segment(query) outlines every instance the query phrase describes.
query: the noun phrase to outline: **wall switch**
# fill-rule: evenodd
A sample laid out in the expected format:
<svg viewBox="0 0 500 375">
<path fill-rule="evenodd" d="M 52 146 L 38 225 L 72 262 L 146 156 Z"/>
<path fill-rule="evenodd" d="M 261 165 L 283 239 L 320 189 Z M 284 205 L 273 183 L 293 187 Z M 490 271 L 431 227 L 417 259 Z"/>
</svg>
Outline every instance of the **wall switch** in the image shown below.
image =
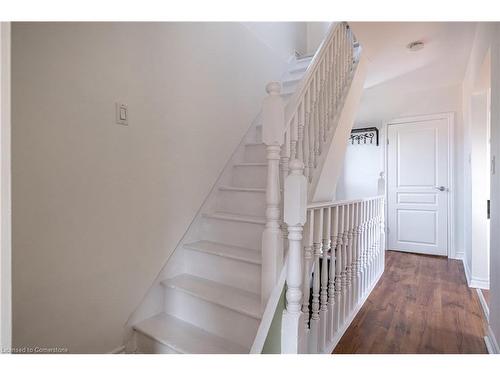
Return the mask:
<svg viewBox="0 0 500 375">
<path fill-rule="evenodd" d="M 126 104 L 116 102 L 116 123 L 122 125 L 128 125 L 128 108 Z"/>
</svg>

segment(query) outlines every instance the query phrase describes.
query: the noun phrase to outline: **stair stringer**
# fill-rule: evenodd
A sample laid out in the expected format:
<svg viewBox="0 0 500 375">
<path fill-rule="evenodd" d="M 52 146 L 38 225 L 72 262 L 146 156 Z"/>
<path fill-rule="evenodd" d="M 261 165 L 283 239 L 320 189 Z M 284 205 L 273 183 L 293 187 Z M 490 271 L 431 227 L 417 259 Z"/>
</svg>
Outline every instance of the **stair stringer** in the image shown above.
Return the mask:
<svg viewBox="0 0 500 375">
<path fill-rule="evenodd" d="M 137 324 L 165 312 L 164 288 L 161 282 L 167 279 L 171 279 L 182 274 L 189 273 L 189 266 L 186 261 L 189 257 L 189 243 L 201 237 L 202 226 L 205 215 L 217 212 L 217 201 L 220 191 L 231 185 L 235 167 L 245 160 L 246 147 L 251 143 L 258 144 L 262 143 L 261 113 L 254 120 L 219 175 L 180 241 L 167 259 L 145 295 L 125 324 L 124 343 L 126 353 L 136 352 L 137 345 L 136 341 L 138 336 L 134 329 Z M 287 88 L 282 96 L 286 102 L 295 91 L 297 84 L 301 79 L 310 62 L 309 58 L 300 60 L 295 58 L 290 60 L 287 69 L 280 79 Z M 260 241 L 254 250 L 260 251 Z M 296 72 L 292 78 L 290 71 Z"/>
<path fill-rule="evenodd" d="M 203 214 L 213 211 L 216 204 L 217 192 L 220 187 L 230 184 L 232 168 L 242 160 L 246 143 L 251 135 L 256 133 L 256 128 L 261 125 L 262 118 L 260 112 L 253 121 L 233 153 L 228 160 L 194 217 L 183 236 L 178 243 L 173 251 L 167 259 L 145 295 L 125 324 L 124 340 L 125 352 L 130 353 L 135 351 L 134 332 L 133 326 L 138 323 L 154 316 L 164 311 L 163 287 L 161 283 L 165 279 L 174 277 L 186 272 L 185 251 L 184 246 L 191 241 L 192 238 L 196 237 L 203 218 Z"/>
<path fill-rule="evenodd" d="M 350 132 L 352 130 L 361 98 L 367 70 L 367 63 L 364 54 L 360 53 L 358 62 L 355 64 L 350 82 L 345 89 L 339 111 L 336 115 L 334 121 L 334 129 L 329 136 L 330 140 L 326 142 L 327 147 L 324 152 L 320 155 L 317 170 L 309 187 L 308 202 L 332 202 L 335 198 L 335 193 L 336 185 L 342 169 Z"/>
</svg>

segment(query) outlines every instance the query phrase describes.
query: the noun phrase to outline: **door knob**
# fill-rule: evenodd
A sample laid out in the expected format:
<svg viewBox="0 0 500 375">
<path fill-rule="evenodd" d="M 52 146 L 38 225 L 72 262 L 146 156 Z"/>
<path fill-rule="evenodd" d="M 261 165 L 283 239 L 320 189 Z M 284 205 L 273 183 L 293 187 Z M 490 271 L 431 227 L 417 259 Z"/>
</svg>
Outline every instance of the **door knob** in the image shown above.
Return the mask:
<svg viewBox="0 0 500 375">
<path fill-rule="evenodd" d="M 446 188 L 443 186 L 438 186 L 440 187 L 436 187 L 434 188 L 440 191 L 446 191 Z"/>
</svg>

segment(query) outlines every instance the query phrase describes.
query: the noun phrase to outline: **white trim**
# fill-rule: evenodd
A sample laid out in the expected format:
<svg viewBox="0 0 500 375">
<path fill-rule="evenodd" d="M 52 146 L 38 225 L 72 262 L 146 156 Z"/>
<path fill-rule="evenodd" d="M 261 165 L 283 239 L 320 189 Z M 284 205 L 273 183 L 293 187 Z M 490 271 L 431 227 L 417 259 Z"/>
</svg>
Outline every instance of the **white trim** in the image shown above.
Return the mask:
<svg viewBox="0 0 500 375">
<path fill-rule="evenodd" d="M 1 201 L 0 205 L 1 209 L 0 218 L 0 237 L 1 241 L 0 252 L 0 348 L 7 350 L 11 349 L 12 341 L 12 301 L 11 258 L 12 254 L 11 243 L 11 115 L 10 111 L 11 105 L 11 30 L 11 26 L 10 22 L 0 22 L 0 117 L 0 148 L 1 152 L 0 159 L 0 197 Z"/>
<path fill-rule="evenodd" d="M 457 259 L 457 253 L 455 249 L 455 225 L 454 221 L 455 215 L 455 204 L 454 161 L 454 138 L 455 116 L 453 112 L 440 113 L 398 118 L 383 122 L 382 126 L 383 142 L 384 163 L 383 164 L 386 188 L 386 222 L 388 218 L 389 209 L 388 204 L 388 150 L 387 146 L 388 138 L 388 126 L 397 124 L 401 124 L 411 122 L 419 122 L 442 119 L 446 119 L 448 127 L 448 184 L 449 188 L 448 201 L 448 245 L 447 254 L 448 258 L 453 258 Z M 385 237 L 388 238 L 388 232 Z"/>
<path fill-rule="evenodd" d="M 473 288 L 484 289 L 489 290 L 489 285 L 490 287 L 489 280 L 481 279 L 473 277 L 472 277 L 469 284 L 469 287 Z"/>
<path fill-rule="evenodd" d="M 490 287 L 489 280 L 482 279 L 473 277 L 470 269 L 467 264 L 465 257 L 461 258 L 464 268 L 464 272 L 466 277 L 467 283 L 467 285 L 471 288 L 485 289 L 489 289 Z"/>
<path fill-rule="evenodd" d="M 480 288 L 479 287 L 476 291 L 478 295 L 479 300 L 484 314 L 487 321 L 489 321 L 489 309 L 488 305 Z"/>
<path fill-rule="evenodd" d="M 471 283 L 471 273 L 466 261 L 465 257 L 464 257 L 461 259 L 463 264 L 465 276 L 466 276 L 467 285 L 470 287 Z"/>
<path fill-rule="evenodd" d="M 492 327 L 488 325 L 488 329 L 487 336 L 484 337 L 485 342 L 489 354 L 500 354 L 500 346 L 499 346 L 495 336 L 491 328 Z"/>
</svg>

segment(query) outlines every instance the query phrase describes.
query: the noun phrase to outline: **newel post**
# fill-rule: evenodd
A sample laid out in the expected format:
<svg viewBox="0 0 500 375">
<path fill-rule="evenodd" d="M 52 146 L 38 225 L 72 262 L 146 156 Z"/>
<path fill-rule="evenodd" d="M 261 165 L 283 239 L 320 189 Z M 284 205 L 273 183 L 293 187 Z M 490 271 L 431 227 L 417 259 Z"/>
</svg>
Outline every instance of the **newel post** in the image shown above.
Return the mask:
<svg viewBox="0 0 500 375">
<path fill-rule="evenodd" d="M 378 183 L 378 195 L 383 197 L 379 200 L 380 204 L 380 213 L 379 217 L 380 223 L 379 222 L 380 230 L 380 246 L 382 254 L 382 268 L 384 264 L 386 245 L 386 234 L 385 211 L 385 205 L 386 187 L 385 176 L 384 172 L 380 172 Z"/>
<path fill-rule="evenodd" d="M 304 163 L 297 159 L 293 159 L 290 163 L 290 173 L 286 179 L 284 187 L 284 220 L 288 227 L 288 238 L 289 242 L 287 271 L 286 282 L 286 308 L 283 313 L 282 322 L 282 334 L 281 341 L 282 353 L 298 353 L 302 351 L 304 332 L 304 318 L 301 310 L 302 302 L 302 279 L 303 275 L 302 271 L 303 265 L 302 238 L 303 226 L 306 222 L 307 200 L 307 180 L 304 174 Z"/>
<path fill-rule="evenodd" d="M 278 279 L 283 263 L 283 239 L 281 227 L 280 190 L 280 174 L 279 167 L 281 147 L 284 141 L 284 104 L 280 94 L 281 87 L 279 82 L 271 82 L 265 87 L 268 95 L 263 102 L 262 114 L 263 118 L 263 142 L 267 147 L 267 162 L 266 207 L 266 223 L 262 238 L 262 274 L 261 287 L 262 309 L 264 309 L 268 299 Z"/>
</svg>

